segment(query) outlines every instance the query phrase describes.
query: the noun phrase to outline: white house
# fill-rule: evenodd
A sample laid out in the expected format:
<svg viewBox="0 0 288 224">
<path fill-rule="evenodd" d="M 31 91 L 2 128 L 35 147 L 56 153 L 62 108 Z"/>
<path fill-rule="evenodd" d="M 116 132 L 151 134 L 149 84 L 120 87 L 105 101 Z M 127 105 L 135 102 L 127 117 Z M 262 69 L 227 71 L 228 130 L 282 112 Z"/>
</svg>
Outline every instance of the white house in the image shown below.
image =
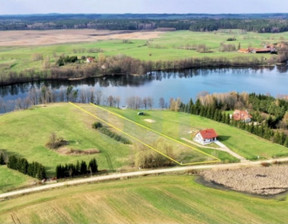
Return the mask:
<svg viewBox="0 0 288 224">
<path fill-rule="evenodd" d="M 216 141 L 218 136 L 215 131 L 214 129 L 205 129 L 207 130 L 202 130 L 198 132 L 194 138 L 194 142 L 195 141 L 203 145 L 209 144 Z"/>
</svg>

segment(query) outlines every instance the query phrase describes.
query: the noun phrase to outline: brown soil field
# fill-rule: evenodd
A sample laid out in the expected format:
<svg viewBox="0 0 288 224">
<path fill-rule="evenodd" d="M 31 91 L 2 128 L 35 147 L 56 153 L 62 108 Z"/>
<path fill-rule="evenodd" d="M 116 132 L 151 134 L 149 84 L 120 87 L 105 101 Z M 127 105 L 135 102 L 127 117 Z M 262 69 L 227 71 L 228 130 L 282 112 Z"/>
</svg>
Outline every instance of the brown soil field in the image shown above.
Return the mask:
<svg viewBox="0 0 288 224">
<path fill-rule="evenodd" d="M 288 165 L 275 165 L 268 167 L 251 167 L 230 169 L 220 170 L 209 170 L 203 171 L 199 174 L 205 179 L 203 180 L 220 185 L 233 190 L 238 191 L 254 194 L 263 195 L 274 195 L 282 193 L 288 191 Z"/>
<path fill-rule="evenodd" d="M 66 155 L 88 155 L 100 153 L 100 150 L 96 149 L 91 149 L 83 150 L 71 149 L 66 147 L 62 147 L 57 150 L 57 151 L 59 154 Z"/>
<path fill-rule="evenodd" d="M 142 39 L 146 40 L 158 37 L 162 32 L 151 31 L 143 32 L 119 31 L 100 30 L 86 29 L 75 29 L 71 30 L 60 30 L 32 31 L 31 30 L 25 31 L 0 31 L 0 46 L 28 46 L 47 45 L 68 43 L 83 42 L 91 42 L 101 40 L 105 40 L 118 39 L 122 40 L 127 39 Z"/>
</svg>

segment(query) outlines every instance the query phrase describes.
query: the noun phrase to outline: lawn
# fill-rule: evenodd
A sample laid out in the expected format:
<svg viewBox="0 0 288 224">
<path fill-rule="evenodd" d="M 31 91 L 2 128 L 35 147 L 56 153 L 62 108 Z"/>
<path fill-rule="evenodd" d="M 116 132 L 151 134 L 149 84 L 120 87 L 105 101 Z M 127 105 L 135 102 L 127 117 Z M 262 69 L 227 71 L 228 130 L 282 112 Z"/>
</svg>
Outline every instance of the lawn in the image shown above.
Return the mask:
<svg viewBox="0 0 288 224">
<path fill-rule="evenodd" d="M 288 202 L 286 196 L 282 196 L 276 199 L 264 199 L 230 191 L 226 191 L 205 187 L 195 182 L 195 177 L 186 175 L 180 176 L 170 176 L 145 177 L 134 179 L 110 182 L 77 186 L 48 191 L 24 196 L 6 201 L 1 202 L 0 211 L 0 223 L 13 223 L 13 219 L 17 220 L 22 223 L 138 223 L 236 223 L 287 223 L 288 216 L 287 211 Z"/>
<path fill-rule="evenodd" d="M 231 149 L 240 155 L 248 159 L 256 159 L 258 156 L 264 159 L 273 157 L 288 156 L 288 148 L 271 142 L 252 134 L 234 127 L 224 124 L 202 117 L 184 113 L 168 111 L 161 111 L 157 110 L 149 111 L 145 111 L 146 115 L 144 116 L 138 116 L 134 110 L 123 110 L 111 108 L 106 108 L 132 120 L 179 140 L 183 137 L 188 138 L 192 138 L 188 131 L 195 130 L 199 130 L 213 127 L 219 136 L 219 140 Z M 151 119 L 157 121 L 153 123 L 146 122 L 145 119 Z"/>
<path fill-rule="evenodd" d="M 242 130 L 201 117 L 177 112 L 154 110 L 156 111 L 145 111 L 145 116 L 138 116 L 136 110 L 123 110 L 112 108 L 104 108 L 115 112 L 137 122 L 142 125 L 152 129 L 146 129 L 131 122 L 92 105 L 84 104 L 78 104 L 83 108 L 105 121 L 104 126 L 113 125 L 112 131 L 131 140 L 133 145 L 125 145 L 111 138 L 92 128 L 92 123 L 99 120 L 92 116 L 67 103 L 60 103 L 58 104 L 50 104 L 46 106 L 38 106 L 28 110 L 11 112 L 0 116 L 0 148 L 5 150 L 11 154 L 16 154 L 26 158 L 29 162 L 36 161 L 41 163 L 47 168 L 49 176 L 55 176 L 55 169 L 58 164 L 74 163 L 78 160 L 88 161 L 92 158 L 96 158 L 99 165 L 99 169 L 115 170 L 117 169 L 128 170 L 134 169 L 133 164 L 137 150 L 134 148 L 134 144 L 142 145 L 144 149 L 151 150 L 158 149 L 154 143 L 158 141 L 163 142 L 173 148 L 173 157 L 178 163 L 187 164 L 194 164 L 200 162 L 214 162 L 216 156 L 223 162 L 236 162 L 238 160 L 227 153 L 212 149 L 201 149 L 180 139 L 183 137 L 192 140 L 191 130 L 199 130 L 205 128 L 214 128 L 220 136 L 220 140 L 235 152 L 249 159 L 255 159 L 258 155 L 262 158 L 269 158 L 277 156 L 287 156 L 288 149 L 282 146 L 267 141 Z M 72 155 L 62 154 L 58 152 L 47 148 L 46 144 L 52 132 L 70 142 L 67 148 L 81 150 L 97 149 L 101 152 L 93 155 Z M 18 174 L 20 178 L 7 178 L 0 191 L 6 191 L 12 188 L 25 185 L 29 179 L 25 176 Z M 5 173 L 11 171 L 1 166 L 0 172 Z M 155 123 L 149 123 L 143 119 L 155 120 Z M 147 147 L 147 145 L 155 147 L 153 149 Z M 12 175 L 17 175 L 14 171 Z"/>
<path fill-rule="evenodd" d="M 29 162 L 36 161 L 41 163 L 48 169 L 49 175 L 55 175 L 55 167 L 59 164 L 74 163 L 78 160 L 83 160 L 88 161 L 92 158 L 96 158 L 99 164 L 99 169 L 115 169 L 131 164 L 131 146 L 118 143 L 110 138 L 92 129 L 91 125 L 96 120 L 67 104 L 52 104 L 46 107 L 37 107 L 27 110 L 14 112 L 0 116 L 0 148 L 4 149 L 10 153 L 15 153 L 26 158 Z M 54 132 L 59 136 L 69 141 L 69 148 L 82 150 L 95 149 L 101 150 L 99 154 L 89 155 L 64 155 L 60 154 L 54 150 L 50 150 L 45 146 L 52 132 Z M 112 160 L 112 168 L 110 162 Z"/>
<path fill-rule="evenodd" d="M 16 188 L 28 186 L 34 183 L 35 179 L 32 178 L 26 175 L 24 175 L 16 171 L 9 169 L 5 166 L 0 166 L 0 175 L 1 179 L 0 184 L 0 193 L 6 192 L 7 190 L 11 190 Z"/>
<path fill-rule="evenodd" d="M 239 56 L 253 60 L 253 58 L 269 58 L 271 54 L 243 54 L 236 52 L 219 52 L 220 43 L 233 44 L 237 49 L 240 43 L 241 48 L 255 47 L 260 48 L 266 43 L 276 43 L 288 39 L 288 33 L 272 34 L 262 34 L 249 32 L 245 32 L 238 30 L 220 30 L 216 32 L 198 32 L 184 31 L 168 32 L 161 34 L 159 38 L 147 40 L 131 40 L 127 42 L 123 42 L 123 40 L 101 40 L 93 42 L 81 43 L 73 43 L 50 45 L 46 46 L 0 47 L 0 70 L 3 74 L 9 71 L 14 71 L 18 72 L 30 69 L 34 69 L 39 71 L 44 69 L 45 60 L 49 65 L 55 65 L 56 60 L 62 55 L 92 56 L 98 57 L 99 53 L 92 53 L 89 49 L 102 49 L 104 55 L 108 56 L 115 55 L 125 55 L 142 60 L 149 61 L 162 61 L 183 59 L 192 57 L 197 58 L 209 57 L 214 58 L 224 57 L 233 60 L 240 60 L 236 58 Z M 209 49 L 210 53 L 200 53 L 195 50 L 184 50 L 185 47 L 189 46 L 204 45 Z M 43 55 L 43 59 L 35 60 L 34 55 L 39 54 Z M 227 39 L 235 36 L 236 41 L 226 41 Z M 82 53 L 74 53 L 76 52 L 84 52 Z"/>
</svg>

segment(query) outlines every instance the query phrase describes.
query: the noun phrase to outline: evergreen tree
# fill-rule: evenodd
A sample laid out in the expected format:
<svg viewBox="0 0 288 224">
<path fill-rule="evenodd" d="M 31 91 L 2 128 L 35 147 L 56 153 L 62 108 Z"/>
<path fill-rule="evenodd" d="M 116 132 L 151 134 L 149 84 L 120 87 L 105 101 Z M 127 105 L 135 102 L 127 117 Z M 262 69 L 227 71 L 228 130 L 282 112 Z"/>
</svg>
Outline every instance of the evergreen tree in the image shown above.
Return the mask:
<svg viewBox="0 0 288 224">
<path fill-rule="evenodd" d="M 198 98 L 195 104 L 195 114 L 198 115 L 199 115 L 200 111 L 202 106 L 200 101 Z"/>
<path fill-rule="evenodd" d="M 9 157 L 8 164 L 8 168 L 14 169 L 17 170 L 18 160 L 16 156 L 13 155 Z"/>
<path fill-rule="evenodd" d="M 98 167 L 96 159 L 95 158 L 91 160 L 90 159 L 89 166 L 88 167 L 91 172 L 94 173 L 98 172 Z"/>
<path fill-rule="evenodd" d="M 188 112 L 191 113 L 193 112 L 193 108 L 194 104 L 192 99 L 190 99 L 188 103 Z"/>
<path fill-rule="evenodd" d="M 28 165 L 29 165 L 27 160 L 24 158 L 23 158 L 19 160 L 18 165 L 18 171 L 24 174 L 27 174 Z"/>
<path fill-rule="evenodd" d="M 46 171 L 45 167 L 41 165 L 40 165 L 38 169 L 37 176 L 38 179 L 42 180 L 47 178 Z"/>
<path fill-rule="evenodd" d="M 80 167 L 80 174 L 83 174 L 81 175 L 86 174 L 87 174 L 87 165 L 85 161 L 82 161 Z"/>
<path fill-rule="evenodd" d="M 281 140 L 281 138 L 279 132 L 277 132 L 279 131 L 275 132 L 273 139 L 273 142 L 276 143 L 280 144 Z"/>
<path fill-rule="evenodd" d="M 2 153 L 0 153 L 0 165 L 5 165 L 5 161 L 4 154 Z"/>
</svg>

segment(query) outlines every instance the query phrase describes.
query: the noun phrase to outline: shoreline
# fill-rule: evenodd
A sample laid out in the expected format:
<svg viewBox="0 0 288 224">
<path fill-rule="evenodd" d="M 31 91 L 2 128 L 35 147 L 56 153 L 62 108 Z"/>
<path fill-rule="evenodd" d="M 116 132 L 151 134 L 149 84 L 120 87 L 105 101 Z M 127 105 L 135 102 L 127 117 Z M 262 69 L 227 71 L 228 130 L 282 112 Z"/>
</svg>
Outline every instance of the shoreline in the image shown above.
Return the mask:
<svg viewBox="0 0 288 224">
<path fill-rule="evenodd" d="M 21 77 L 16 78 L 12 81 L 1 80 L 1 75 L 0 78 L 0 88 L 6 86 L 29 83 L 47 81 L 66 81 L 70 82 L 79 81 L 85 80 L 93 78 L 102 78 L 122 76 L 129 76 L 133 77 L 137 76 L 139 77 L 151 74 L 153 72 L 179 72 L 187 70 L 207 69 L 207 70 L 212 69 L 252 69 L 256 70 L 261 69 L 273 69 L 279 66 L 288 68 L 288 65 L 284 64 L 274 64 L 272 65 L 253 65 L 255 66 L 247 65 L 233 65 L 235 66 L 230 65 L 224 66 L 226 65 L 196 66 L 192 66 L 183 68 L 175 69 L 155 69 L 148 72 L 144 74 L 133 74 L 121 73 L 117 74 L 113 73 L 107 74 L 100 74 L 89 76 L 85 76 L 77 77 L 77 74 L 81 73 L 80 69 L 75 71 L 76 75 L 68 77 L 67 76 L 63 77 L 53 77 L 51 74 L 51 77 L 40 77 L 40 74 L 47 76 L 52 70 L 48 70 L 39 72 L 35 72 L 35 77 L 34 74 L 29 77 L 24 77 L 22 72 L 18 73 Z M 58 71 L 61 73 L 61 70 Z"/>
</svg>

